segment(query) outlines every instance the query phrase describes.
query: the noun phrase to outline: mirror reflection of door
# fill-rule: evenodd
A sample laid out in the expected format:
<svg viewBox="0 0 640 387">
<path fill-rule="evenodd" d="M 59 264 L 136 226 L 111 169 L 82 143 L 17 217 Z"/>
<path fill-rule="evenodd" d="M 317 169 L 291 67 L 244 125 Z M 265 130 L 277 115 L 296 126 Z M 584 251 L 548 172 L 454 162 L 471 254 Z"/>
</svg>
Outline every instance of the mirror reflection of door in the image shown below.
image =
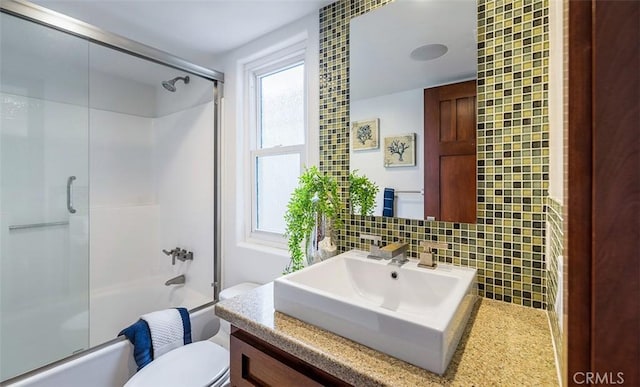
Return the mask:
<svg viewBox="0 0 640 387">
<path fill-rule="evenodd" d="M 425 219 L 467 223 L 476 223 L 476 80 L 424 89 L 425 193 L 424 203 Z"/>
</svg>

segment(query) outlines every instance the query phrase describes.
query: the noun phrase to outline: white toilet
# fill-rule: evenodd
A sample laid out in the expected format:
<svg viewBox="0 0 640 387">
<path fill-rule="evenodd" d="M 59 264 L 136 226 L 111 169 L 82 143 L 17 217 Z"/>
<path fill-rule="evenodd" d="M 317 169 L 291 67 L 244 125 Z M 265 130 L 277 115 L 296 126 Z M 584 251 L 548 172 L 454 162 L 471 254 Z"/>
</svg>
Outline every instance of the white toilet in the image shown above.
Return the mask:
<svg viewBox="0 0 640 387">
<path fill-rule="evenodd" d="M 228 322 L 221 319 L 219 332 L 211 339 L 192 343 L 171 351 L 156 359 L 134 375 L 125 385 L 125 387 L 171 387 L 175 386 L 194 387 L 210 386 L 215 387 L 229 385 L 229 353 L 228 349 L 230 326 Z M 220 292 L 220 301 L 225 300 L 247 292 L 261 285 L 251 283 L 242 283 Z"/>
<path fill-rule="evenodd" d="M 226 300 L 248 292 L 261 285 L 253 283 L 241 283 L 221 291 L 219 295 L 220 301 Z M 230 340 L 230 324 L 227 320 L 220 319 L 220 328 L 218 333 L 213 337 L 209 339 L 211 341 L 229 350 Z"/>
</svg>

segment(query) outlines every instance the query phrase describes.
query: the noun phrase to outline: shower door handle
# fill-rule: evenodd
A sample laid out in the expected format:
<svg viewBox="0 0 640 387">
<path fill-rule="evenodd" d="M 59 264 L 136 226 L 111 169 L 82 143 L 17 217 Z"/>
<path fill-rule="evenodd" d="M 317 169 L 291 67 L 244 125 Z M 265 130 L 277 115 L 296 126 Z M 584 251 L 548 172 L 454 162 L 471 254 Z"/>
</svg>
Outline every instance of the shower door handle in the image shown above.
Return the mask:
<svg viewBox="0 0 640 387">
<path fill-rule="evenodd" d="M 67 181 L 67 207 L 68 211 L 72 214 L 76 213 L 76 209 L 74 208 L 73 207 L 73 183 L 76 179 L 76 176 L 70 176 Z"/>
</svg>

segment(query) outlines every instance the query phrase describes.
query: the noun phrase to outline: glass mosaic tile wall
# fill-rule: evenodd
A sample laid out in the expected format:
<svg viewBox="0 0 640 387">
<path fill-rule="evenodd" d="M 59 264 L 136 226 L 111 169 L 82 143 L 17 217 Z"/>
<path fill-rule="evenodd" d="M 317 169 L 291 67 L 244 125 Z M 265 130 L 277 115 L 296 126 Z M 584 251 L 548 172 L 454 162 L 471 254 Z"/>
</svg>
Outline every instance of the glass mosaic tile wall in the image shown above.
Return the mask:
<svg viewBox="0 0 640 387">
<path fill-rule="evenodd" d="M 559 319 L 563 318 L 559 314 L 555 307 L 558 294 L 558 281 L 562 280 L 558 278 L 559 266 L 558 257 L 564 255 L 563 242 L 564 237 L 563 226 L 563 206 L 553 199 L 548 196 L 546 209 L 547 213 L 547 220 L 549 224 L 549 233 L 548 237 L 550 242 L 549 249 L 546 253 L 546 257 L 548 266 L 547 287 L 547 292 L 549 319 L 551 323 L 551 331 L 555 343 L 556 355 L 558 359 L 562 359 L 562 336 L 559 324 Z"/>
<path fill-rule="evenodd" d="M 437 253 L 438 261 L 477 268 L 480 294 L 485 297 L 537 308 L 547 308 L 548 298 L 545 259 L 545 203 L 548 186 L 548 105 L 547 97 L 548 75 L 548 0 L 478 0 L 478 117 L 477 154 L 478 220 L 476 224 L 467 224 L 346 215 L 345 227 L 338 232 L 339 248 L 344 251 L 354 248 L 367 249 L 367 245 L 359 237 L 360 232 L 381 235 L 385 243 L 401 239 L 411 244 L 410 256 L 417 257 L 419 240 L 447 241 L 449 249 Z M 320 168 L 338 179 L 345 202 L 348 194 L 349 147 L 349 20 L 385 4 L 389 0 L 341 0 L 324 7 L 320 13 Z"/>
</svg>

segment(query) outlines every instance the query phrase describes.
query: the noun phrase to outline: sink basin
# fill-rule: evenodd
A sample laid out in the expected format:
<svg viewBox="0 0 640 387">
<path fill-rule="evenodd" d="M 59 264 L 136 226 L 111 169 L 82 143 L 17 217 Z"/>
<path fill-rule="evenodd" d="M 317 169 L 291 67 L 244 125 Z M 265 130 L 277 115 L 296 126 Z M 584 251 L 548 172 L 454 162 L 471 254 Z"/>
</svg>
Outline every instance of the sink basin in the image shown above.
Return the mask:
<svg viewBox="0 0 640 387">
<path fill-rule="evenodd" d="M 476 269 L 439 264 L 435 270 L 420 268 L 412 261 L 400 267 L 388 265 L 388 260 L 377 261 L 366 258 L 367 252 L 354 250 L 274 280 L 274 304 L 276 310 L 415 365 L 439 374 L 444 373 L 454 353 L 469 318 L 476 299 Z"/>
</svg>

